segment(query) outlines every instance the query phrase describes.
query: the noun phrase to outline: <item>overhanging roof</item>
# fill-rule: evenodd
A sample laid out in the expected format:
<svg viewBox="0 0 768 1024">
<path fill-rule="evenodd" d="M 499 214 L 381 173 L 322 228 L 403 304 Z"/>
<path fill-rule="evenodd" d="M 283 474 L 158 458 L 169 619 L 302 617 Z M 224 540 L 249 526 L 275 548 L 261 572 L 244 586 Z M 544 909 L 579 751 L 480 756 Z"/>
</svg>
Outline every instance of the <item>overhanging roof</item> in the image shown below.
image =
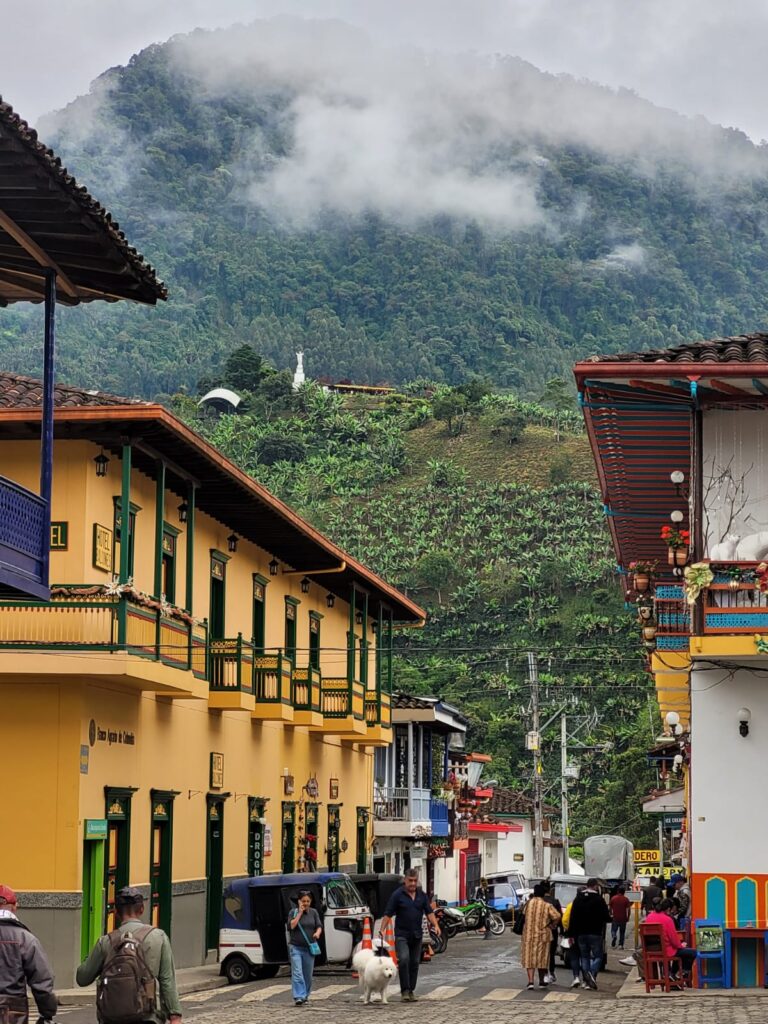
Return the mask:
<svg viewBox="0 0 768 1024">
<path fill-rule="evenodd" d="M 679 788 L 648 799 L 643 801 L 642 808 L 644 813 L 652 814 L 663 813 L 685 813 L 685 792 L 683 788 Z"/>
<path fill-rule="evenodd" d="M 400 724 L 411 722 L 429 724 L 441 731 L 466 733 L 468 721 L 456 708 L 438 698 L 430 697 L 416 697 L 399 693 L 392 696 L 392 717 L 393 723 Z"/>
<path fill-rule="evenodd" d="M 63 167 L 60 159 L 37 139 L 37 133 L 0 97 L 0 306 L 19 301 L 40 302 L 44 296 L 43 271 L 48 267 L 57 273 L 57 300 L 70 305 L 102 299 L 112 301 L 127 299 L 152 304 L 168 296 L 164 285 L 157 278 L 154 270 L 128 242 L 116 221 Z"/>
<path fill-rule="evenodd" d="M 158 456 L 166 462 L 166 487 L 184 500 L 191 480 L 197 484 L 196 507 L 234 532 L 262 548 L 292 569 L 303 574 L 344 601 L 348 599 L 353 585 L 369 594 L 369 615 L 391 609 L 395 621 L 422 625 L 426 612 L 332 542 L 163 407 L 109 396 L 115 404 L 94 405 L 100 396 L 62 386 L 56 390 L 57 406 L 54 419 L 55 438 L 92 441 L 114 455 L 119 455 L 125 438 L 133 444 L 132 464 L 151 479 L 155 477 Z M 0 439 L 40 439 L 40 406 L 24 405 L 20 407 L 0 407 Z M 31 388 L 23 391 L 30 402 Z M 82 401 L 75 405 L 61 404 L 67 401 Z M 341 568 L 340 572 L 322 572 Z"/>
</svg>

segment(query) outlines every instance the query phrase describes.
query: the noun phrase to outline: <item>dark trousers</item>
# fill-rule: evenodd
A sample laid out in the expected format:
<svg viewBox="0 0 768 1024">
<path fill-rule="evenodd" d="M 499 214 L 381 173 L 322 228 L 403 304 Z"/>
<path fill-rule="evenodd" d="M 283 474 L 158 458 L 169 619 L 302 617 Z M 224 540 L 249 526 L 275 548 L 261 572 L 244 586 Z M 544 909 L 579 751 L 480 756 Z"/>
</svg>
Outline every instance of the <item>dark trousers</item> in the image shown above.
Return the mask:
<svg viewBox="0 0 768 1024">
<path fill-rule="evenodd" d="M 611 922 L 611 933 L 612 943 L 616 942 L 618 935 L 618 943 L 623 949 L 625 941 L 626 929 L 627 925 L 626 922 Z"/>
<path fill-rule="evenodd" d="M 602 963 L 602 957 L 603 953 L 602 948 L 603 935 L 578 935 L 578 945 L 582 971 L 585 976 L 589 972 L 596 978 Z"/>
<path fill-rule="evenodd" d="M 405 936 L 395 935 L 395 945 L 398 964 L 401 993 L 414 992 L 416 987 L 423 940 L 421 931 L 416 935 Z"/>
</svg>

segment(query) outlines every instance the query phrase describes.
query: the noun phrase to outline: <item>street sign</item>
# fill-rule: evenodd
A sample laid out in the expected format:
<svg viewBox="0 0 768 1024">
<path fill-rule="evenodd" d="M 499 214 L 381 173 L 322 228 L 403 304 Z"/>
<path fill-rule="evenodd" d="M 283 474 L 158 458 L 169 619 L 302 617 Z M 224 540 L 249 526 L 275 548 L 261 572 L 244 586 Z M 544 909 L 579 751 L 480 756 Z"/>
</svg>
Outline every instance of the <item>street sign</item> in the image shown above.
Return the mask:
<svg viewBox="0 0 768 1024">
<path fill-rule="evenodd" d="M 634 852 L 634 860 L 635 864 L 657 864 L 661 862 L 661 857 L 659 849 L 641 850 L 636 849 Z"/>
<path fill-rule="evenodd" d="M 664 828 L 670 830 L 681 830 L 685 821 L 685 814 L 681 812 L 679 813 L 665 813 L 662 817 Z"/>
<path fill-rule="evenodd" d="M 108 824 L 106 819 L 85 819 L 84 826 L 84 838 L 87 840 L 106 840 L 108 833 Z"/>
<path fill-rule="evenodd" d="M 628 890 L 625 894 L 628 900 L 631 904 L 642 903 L 644 893 L 640 890 Z"/>
</svg>

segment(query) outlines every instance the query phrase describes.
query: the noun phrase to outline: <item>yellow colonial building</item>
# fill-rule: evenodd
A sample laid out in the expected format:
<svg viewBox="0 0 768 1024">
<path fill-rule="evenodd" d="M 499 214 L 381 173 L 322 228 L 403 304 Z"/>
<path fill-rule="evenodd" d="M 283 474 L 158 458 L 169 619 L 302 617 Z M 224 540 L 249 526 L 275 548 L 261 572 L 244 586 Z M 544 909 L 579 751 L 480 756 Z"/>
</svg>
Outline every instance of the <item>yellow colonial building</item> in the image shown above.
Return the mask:
<svg viewBox="0 0 768 1024">
<path fill-rule="evenodd" d="M 332 868 L 365 870 L 370 852 L 374 747 L 390 743 L 392 623 L 420 624 L 423 611 L 319 533 L 161 406 L 57 386 L 50 560 L 51 598 L 47 603 L 0 594 L 0 690 L 7 743 L 3 790 L 4 836 L 0 880 L 18 890 L 24 918 L 43 940 L 53 959 L 59 986 L 67 986 L 82 955 L 113 918 L 115 890 L 128 883 L 144 888 L 153 921 L 169 931 L 179 966 L 203 963 L 217 946 L 222 887 L 228 879 L 256 873 Z M 31 488 L 39 470 L 40 384 L 25 378 L 0 373 L 0 473 Z"/>
</svg>

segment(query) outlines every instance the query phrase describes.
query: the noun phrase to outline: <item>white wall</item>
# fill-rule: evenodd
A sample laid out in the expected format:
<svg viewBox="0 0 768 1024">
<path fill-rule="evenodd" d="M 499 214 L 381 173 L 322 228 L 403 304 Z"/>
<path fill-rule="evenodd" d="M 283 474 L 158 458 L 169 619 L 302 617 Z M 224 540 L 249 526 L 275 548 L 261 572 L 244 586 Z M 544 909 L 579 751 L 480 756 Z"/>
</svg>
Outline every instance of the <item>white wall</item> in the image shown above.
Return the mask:
<svg viewBox="0 0 768 1024">
<path fill-rule="evenodd" d="M 705 410 L 703 418 L 703 445 L 705 517 L 705 530 L 708 526 L 708 550 L 724 538 L 732 512 L 741 506 L 743 496 L 747 497 L 747 503 L 743 510 L 735 514 L 730 530 L 741 538 L 768 529 L 768 417 L 765 412 L 745 410 Z M 722 479 L 717 482 L 729 471 L 733 481 Z M 687 473 L 688 466 L 674 467 L 683 470 Z"/>
<path fill-rule="evenodd" d="M 452 858 L 435 858 L 435 890 L 438 897 L 450 903 L 457 903 L 459 898 L 459 874 L 460 858 L 459 851 L 455 851 Z"/>
<path fill-rule="evenodd" d="M 514 824 L 521 827 L 521 832 L 508 832 L 498 841 L 497 872 L 510 871 L 519 871 L 527 878 L 533 874 L 533 835 L 531 819 L 521 818 L 514 821 Z M 523 856 L 523 861 L 515 860 L 515 854 Z"/>
<path fill-rule="evenodd" d="M 768 676 L 740 668 L 731 679 L 728 668 L 719 666 L 708 670 L 694 668 L 691 679 L 691 781 L 690 804 L 691 840 L 691 871 L 698 873 L 765 873 L 768 860 L 768 816 L 765 789 L 768 772 Z M 740 737 L 737 712 L 742 706 L 751 709 L 750 735 L 746 738 Z"/>
</svg>

